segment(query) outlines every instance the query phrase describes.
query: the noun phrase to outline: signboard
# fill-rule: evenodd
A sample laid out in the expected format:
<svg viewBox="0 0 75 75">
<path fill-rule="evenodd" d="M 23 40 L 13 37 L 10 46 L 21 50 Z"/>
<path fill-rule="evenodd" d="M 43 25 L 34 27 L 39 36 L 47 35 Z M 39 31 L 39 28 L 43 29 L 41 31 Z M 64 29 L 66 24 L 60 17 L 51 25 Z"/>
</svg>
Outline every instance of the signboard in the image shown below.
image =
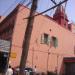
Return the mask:
<svg viewBox="0 0 75 75">
<path fill-rule="evenodd" d="M 2 40 L 0 38 L 0 51 L 3 52 L 9 52 L 10 48 L 10 41 Z"/>
<path fill-rule="evenodd" d="M 10 57 L 12 58 L 16 58 L 17 54 L 15 52 L 11 52 Z"/>
</svg>

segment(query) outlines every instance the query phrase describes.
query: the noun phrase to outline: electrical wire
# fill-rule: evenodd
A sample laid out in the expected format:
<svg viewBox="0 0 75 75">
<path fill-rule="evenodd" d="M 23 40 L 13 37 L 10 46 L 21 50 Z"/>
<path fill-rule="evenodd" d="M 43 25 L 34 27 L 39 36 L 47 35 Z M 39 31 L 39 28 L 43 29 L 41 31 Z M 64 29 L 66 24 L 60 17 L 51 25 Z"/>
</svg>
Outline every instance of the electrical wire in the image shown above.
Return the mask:
<svg viewBox="0 0 75 75">
<path fill-rule="evenodd" d="M 28 3 L 25 5 L 28 6 L 32 3 L 32 1 Z"/>
<path fill-rule="evenodd" d="M 40 13 L 37 14 L 33 16 L 38 16 L 45 13 L 55 8 L 58 6 L 64 3 L 64 2 L 67 2 L 68 0 L 65 0 L 55 5 L 56 5 Z M 18 3 L 23 4 L 25 0 L 21 1 Z M 29 6 L 33 2 L 30 2 L 26 6 Z M 18 11 L 18 13 L 21 12 L 22 10 L 26 8 L 23 8 L 22 9 Z M 29 17 L 27 17 L 23 19 L 29 19 Z M 10 8 L 8 9 L 9 10 Z M 34 17 L 32 16 L 32 17 Z M 5 13 L 6 13 L 6 12 Z"/>
<path fill-rule="evenodd" d="M 7 67 L 9 66 L 10 63 L 9 63 L 10 62 L 10 56 L 11 56 L 11 47 L 12 47 L 12 40 L 10 41 L 10 50 L 9 50 L 8 59 L 7 59 Z M 24 1 L 19 3 L 24 3 Z M 12 39 L 12 38 L 11 38 Z"/>
<path fill-rule="evenodd" d="M 65 0 L 61 2 L 50 8 L 44 11 L 33 16 L 32 17 L 38 16 L 43 14 L 53 9 L 67 1 L 69 0 Z M 29 19 L 31 17 L 25 17 L 27 18 L 23 18 L 25 19 Z"/>
<path fill-rule="evenodd" d="M 51 0 L 55 5 L 58 4 L 54 1 L 56 0 Z"/>
<path fill-rule="evenodd" d="M 65 25 L 66 15 L 66 10 L 67 2 L 65 2 L 64 11 L 64 23 Z"/>
<path fill-rule="evenodd" d="M 50 11 L 50 16 L 52 16 L 52 15 L 55 10 L 53 8 L 51 12 Z M 52 5 L 53 7 L 53 4 Z"/>
<path fill-rule="evenodd" d="M 10 11 L 12 7 L 16 4 L 17 0 L 15 0 L 11 5 L 3 14 L 4 16 L 7 12 L 8 14 L 8 11 Z M 22 0 L 18 3 L 23 4 L 24 4 L 25 0 Z"/>
<path fill-rule="evenodd" d="M 34 15 L 34 16 L 38 16 L 43 14 L 55 8 L 58 6 L 64 3 L 64 2 L 67 2 L 68 0 L 65 0 L 60 3 L 56 4 L 56 5 L 40 13 L 36 14 L 36 15 Z M 21 1 L 18 3 L 23 4 L 25 0 Z M 23 9 L 25 9 L 25 8 L 22 8 L 21 10 L 18 11 L 18 13 L 21 12 Z M 27 6 L 33 2 L 30 2 L 27 4 Z M 29 19 L 29 17 L 27 17 L 23 19 Z M 9 10 L 10 8 L 8 9 Z M 33 16 L 32 16 L 33 17 Z"/>
<path fill-rule="evenodd" d="M 25 0 L 23 0 L 18 3 L 24 4 Z"/>
<path fill-rule="evenodd" d="M 21 11 L 25 9 L 25 8 L 21 8 L 23 9 L 18 10 L 18 13 L 23 12 Z M 30 2 L 26 4 L 26 7 L 27 7 L 33 2 Z M 13 16 L 15 15 L 14 13 Z"/>
<path fill-rule="evenodd" d="M 30 2 L 26 4 L 26 7 L 27 7 L 33 2 Z M 26 8 L 22 8 L 22 9 L 19 10 L 18 13 L 22 11 L 22 10 Z"/>
<path fill-rule="evenodd" d="M 2 14 L 4 15 L 9 11 L 16 2 L 16 0 L 11 4 L 11 6 Z"/>
</svg>

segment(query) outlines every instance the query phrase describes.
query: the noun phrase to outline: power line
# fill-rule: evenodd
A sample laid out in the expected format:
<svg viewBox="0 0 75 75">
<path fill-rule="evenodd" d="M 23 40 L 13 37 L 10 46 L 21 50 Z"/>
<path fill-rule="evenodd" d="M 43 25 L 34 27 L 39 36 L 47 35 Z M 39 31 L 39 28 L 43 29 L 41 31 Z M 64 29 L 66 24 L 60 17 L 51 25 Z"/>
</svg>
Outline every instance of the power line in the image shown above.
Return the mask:
<svg viewBox="0 0 75 75">
<path fill-rule="evenodd" d="M 56 5 L 40 13 L 37 14 L 35 15 L 34 16 L 39 16 L 39 15 L 43 14 L 57 7 L 57 6 L 59 6 L 65 2 L 69 0 L 65 0 L 59 3 L 60 3 L 55 5 Z M 29 17 L 27 17 L 23 19 L 28 19 Z M 33 16 L 32 17 L 33 17 Z"/>
<path fill-rule="evenodd" d="M 67 2 L 65 2 L 65 9 L 66 11 Z"/>
<path fill-rule="evenodd" d="M 16 0 L 11 4 L 11 6 L 2 14 L 4 15 L 9 11 L 16 2 Z"/>
<path fill-rule="evenodd" d="M 4 15 L 9 11 L 10 11 L 13 6 L 15 6 L 15 5 L 17 1 L 18 0 L 15 0 L 11 5 L 3 14 Z M 18 3 L 23 4 L 24 4 L 25 0 L 22 0 Z"/>
<path fill-rule="evenodd" d="M 28 3 L 26 5 L 27 8 L 32 2 L 32 1 Z M 23 8 L 19 10 L 18 13 L 22 11 L 22 10 L 26 8 Z M 14 15 L 15 15 L 15 14 L 14 13 Z"/>
<path fill-rule="evenodd" d="M 51 0 L 55 5 L 58 4 L 54 1 L 56 0 Z"/>
<path fill-rule="evenodd" d="M 22 4 L 26 1 L 24 0 L 20 1 L 20 3 Z"/>
<path fill-rule="evenodd" d="M 28 3 L 25 5 L 28 6 L 32 3 L 32 1 Z"/>
<path fill-rule="evenodd" d="M 64 3 L 64 2 L 67 2 L 68 0 L 65 0 L 59 3 L 60 3 L 55 5 L 56 5 L 40 13 L 37 14 L 35 15 L 34 16 L 38 16 L 42 14 L 43 14 L 55 8 L 58 6 Z M 18 3 L 23 4 L 25 0 L 21 1 Z M 29 6 L 32 2 L 32 1 L 27 4 L 26 4 L 26 6 Z M 26 8 L 23 8 L 22 9 L 18 11 L 18 13 L 21 12 L 22 10 Z M 27 17 L 23 19 L 28 19 L 29 17 Z M 7 11 L 8 11 L 11 7 Z M 5 12 L 6 13 L 6 12 Z M 15 15 L 15 14 L 14 14 Z M 32 16 L 33 17 L 33 16 Z"/>
<path fill-rule="evenodd" d="M 11 57 L 11 52 L 12 40 L 10 42 L 10 48 L 7 61 L 7 68 L 9 64 L 10 55 Z M 4 14 L 8 12 L 9 9 L 10 11 L 10 8 L 14 5 L 17 0 L 15 0 L 13 4 L 10 6 L 8 10 L 6 10 Z M 18 3 L 24 3 L 24 0 L 23 2 L 21 1 Z M 11 39 L 12 39 L 12 38 L 11 37 Z"/>
<path fill-rule="evenodd" d="M 52 9 L 50 12 L 50 16 L 54 15 L 53 14 L 54 11 L 55 13 L 55 9 Z M 52 2 L 52 7 L 54 5 Z M 56 0 L 54 0 L 54 1 L 55 1 Z M 56 5 L 56 4 L 55 3 L 55 5 Z"/>
<path fill-rule="evenodd" d="M 66 17 L 66 8 L 67 2 L 65 2 L 64 11 L 64 23 L 65 25 Z"/>
</svg>

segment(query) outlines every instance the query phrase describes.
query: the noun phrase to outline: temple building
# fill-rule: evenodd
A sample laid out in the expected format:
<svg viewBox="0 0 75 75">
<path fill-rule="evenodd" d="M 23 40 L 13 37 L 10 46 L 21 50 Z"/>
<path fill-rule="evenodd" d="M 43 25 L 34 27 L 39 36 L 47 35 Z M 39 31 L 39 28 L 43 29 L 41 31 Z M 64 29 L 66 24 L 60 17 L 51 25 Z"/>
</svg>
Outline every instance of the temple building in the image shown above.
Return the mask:
<svg viewBox="0 0 75 75">
<path fill-rule="evenodd" d="M 56 72 L 61 75 L 65 74 L 68 75 L 75 75 L 75 27 L 73 23 L 70 24 L 68 23 L 69 21 L 64 9 L 63 6 L 58 6 L 53 16 L 53 18 L 47 15 L 42 15 L 36 16 L 34 21 L 33 28 L 32 32 L 31 37 L 29 48 L 28 56 L 27 58 L 27 62 L 26 66 L 28 66 L 32 68 L 34 68 L 35 65 L 38 71 L 39 72 L 45 72 L 49 71 L 52 72 Z M 26 17 L 28 17 L 31 10 L 23 5 L 19 4 L 0 24 L 0 39 L 8 41 L 10 41 L 11 45 L 11 49 L 9 50 L 8 55 L 11 51 L 10 62 L 10 63 L 12 66 L 13 67 L 19 66 L 21 57 L 23 41 L 24 40 L 24 36 L 26 29 L 27 25 L 27 21 Z"/>
</svg>

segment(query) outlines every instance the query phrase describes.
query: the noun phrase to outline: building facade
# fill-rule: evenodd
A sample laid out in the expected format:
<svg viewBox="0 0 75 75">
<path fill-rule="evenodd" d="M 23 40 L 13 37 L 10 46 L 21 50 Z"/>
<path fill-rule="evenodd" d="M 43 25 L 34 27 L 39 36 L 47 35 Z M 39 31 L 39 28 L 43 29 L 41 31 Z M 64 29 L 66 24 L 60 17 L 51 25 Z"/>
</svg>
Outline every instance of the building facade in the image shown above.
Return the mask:
<svg viewBox="0 0 75 75">
<path fill-rule="evenodd" d="M 68 24 L 68 20 L 67 16 L 64 12 L 64 8 L 62 6 L 58 6 L 60 7 L 57 7 L 56 11 L 52 19 L 51 17 L 44 15 L 40 15 L 36 17 L 35 18 L 33 26 L 33 28 L 30 42 L 28 55 L 26 67 L 27 66 L 34 68 L 35 65 L 39 73 L 40 72 L 48 72 L 46 71 L 57 72 L 59 74 L 64 74 L 64 73 L 68 74 L 70 70 L 69 68 L 68 70 L 68 67 L 74 69 L 70 72 L 73 73 L 75 66 L 75 35 L 72 31 L 72 27 L 74 29 L 73 25 L 72 24 Z M 23 41 L 24 39 L 24 35 L 26 30 L 27 22 L 28 19 L 25 18 L 28 17 L 30 11 L 31 10 L 26 7 L 22 5 L 18 5 L 13 11 L 13 12 L 10 13 L 0 24 L 0 39 L 6 40 L 10 41 L 12 45 L 11 44 L 11 49 L 10 64 L 14 67 L 19 66 L 21 57 Z M 67 65 L 69 64 L 70 66 Z"/>
</svg>

